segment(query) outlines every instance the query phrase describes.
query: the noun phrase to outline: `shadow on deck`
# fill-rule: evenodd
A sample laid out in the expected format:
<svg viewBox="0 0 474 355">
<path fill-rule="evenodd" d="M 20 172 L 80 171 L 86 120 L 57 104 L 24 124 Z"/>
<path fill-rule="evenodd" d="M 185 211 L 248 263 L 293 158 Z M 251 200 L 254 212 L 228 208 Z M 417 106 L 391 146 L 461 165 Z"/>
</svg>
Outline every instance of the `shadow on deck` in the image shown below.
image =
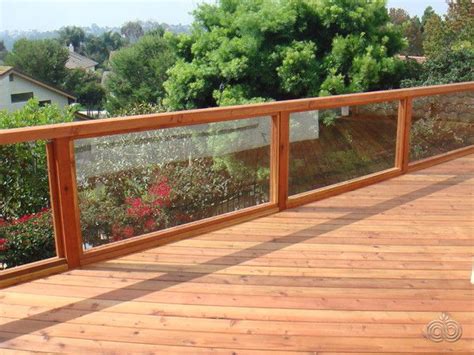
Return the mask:
<svg viewBox="0 0 474 355">
<path fill-rule="evenodd" d="M 444 351 L 469 352 L 473 350 L 473 305 L 470 280 L 472 249 L 474 156 L 468 156 L 365 188 L 190 239 L 9 288 L 0 291 L 1 316 L 0 347 L 6 349 L 54 352 L 84 352 L 250 353 L 269 351 L 292 352 L 439 352 Z M 461 340 L 434 342 L 426 338 L 425 325 L 436 318 L 445 311 L 464 328 Z"/>
</svg>

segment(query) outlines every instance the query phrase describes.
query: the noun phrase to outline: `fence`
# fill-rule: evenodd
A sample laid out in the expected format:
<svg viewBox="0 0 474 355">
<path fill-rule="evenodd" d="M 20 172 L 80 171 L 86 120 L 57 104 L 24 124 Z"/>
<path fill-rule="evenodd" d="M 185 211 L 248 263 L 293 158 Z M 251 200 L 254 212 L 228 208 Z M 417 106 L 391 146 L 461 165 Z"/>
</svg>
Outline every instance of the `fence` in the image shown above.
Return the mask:
<svg viewBox="0 0 474 355">
<path fill-rule="evenodd" d="M 0 130 L 0 145 L 16 145 L 27 142 L 46 141 L 50 201 L 56 248 L 56 257 L 5 270 L 0 273 L 0 287 L 160 245 L 335 195 L 474 152 L 474 82 L 455 84 L 285 101 L 259 104 L 185 111 L 4 130 Z"/>
</svg>

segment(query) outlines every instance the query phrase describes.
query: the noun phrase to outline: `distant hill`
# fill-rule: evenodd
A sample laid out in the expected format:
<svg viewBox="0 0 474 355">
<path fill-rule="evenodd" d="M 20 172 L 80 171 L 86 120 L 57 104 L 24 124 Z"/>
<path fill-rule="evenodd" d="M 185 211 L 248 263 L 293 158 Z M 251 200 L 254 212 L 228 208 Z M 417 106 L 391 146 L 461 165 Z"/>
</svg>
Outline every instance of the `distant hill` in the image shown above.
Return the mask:
<svg viewBox="0 0 474 355">
<path fill-rule="evenodd" d="M 58 38 L 58 30 L 54 31 L 38 31 L 34 30 L 24 31 L 0 31 L 0 41 L 4 41 L 5 46 L 8 50 L 12 49 L 13 45 L 18 39 L 25 38 L 32 40 L 36 40 L 54 38 Z M 141 24 L 145 32 L 152 30 L 158 26 L 162 26 L 167 30 L 176 33 L 184 33 L 190 31 L 190 26 L 188 25 L 160 23 L 153 21 L 140 21 Z M 102 27 L 92 23 L 92 25 L 87 27 L 82 27 L 86 34 L 91 34 L 97 36 L 107 31 L 111 31 L 120 33 L 121 26 L 113 27 Z"/>
</svg>

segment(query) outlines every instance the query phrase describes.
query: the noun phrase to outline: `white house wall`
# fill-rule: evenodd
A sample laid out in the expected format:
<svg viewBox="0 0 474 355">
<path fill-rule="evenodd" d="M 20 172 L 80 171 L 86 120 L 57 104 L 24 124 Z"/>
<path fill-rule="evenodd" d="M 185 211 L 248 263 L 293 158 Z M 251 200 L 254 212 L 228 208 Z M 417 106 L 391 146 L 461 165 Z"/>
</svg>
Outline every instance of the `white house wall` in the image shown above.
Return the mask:
<svg viewBox="0 0 474 355">
<path fill-rule="evenodd" d="M 9 81 L 9 75 L 5 75 L 0 78 L 0 110 L 7 110 L 11 112 L 21 108 L 27 103 L 25 102 L 11 103 L 11 95 L 14 94 L 33 92 L 33 96 L 40 101 L 46 100 L 50 100 L 51 104 L 55 104 L 61 107 L 68 105 L 68 98 L 44 87 L 15 75 L 13 81 Z"/>
</svg>

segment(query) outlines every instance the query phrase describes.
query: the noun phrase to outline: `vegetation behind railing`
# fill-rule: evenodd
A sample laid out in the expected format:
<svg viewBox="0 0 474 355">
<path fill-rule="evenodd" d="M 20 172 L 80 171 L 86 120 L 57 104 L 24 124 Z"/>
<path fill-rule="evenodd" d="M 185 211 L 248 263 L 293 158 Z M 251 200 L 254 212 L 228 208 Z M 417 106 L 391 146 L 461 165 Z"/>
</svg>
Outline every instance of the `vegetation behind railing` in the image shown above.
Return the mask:
<svg viewBox="0 0 474 355">
<path fill-rule="evenodd" d="M 312 201 L 398 175 L 416 167 L 472 152 L 474 120 L 473 116 L 474 82 L 457 84 L 228 107 L 92 121 L 0 130 L 1 146 L 23 144 L 30 141 L 47 140 L 47 157 L 51 202 L 39 216 L 32 216 L 23 227 L 18 225 L 20 215 L 14 215 L 0 226 L 0 262 L 12 266 L 55 255 L 71 268 L 97 260 L 141 249 L 239 221 Z M 27 246 L 32 254 L 19 258 L 13 251 Z M 17 276 L 15 267 L 3 277 Z M 51 237 L 54 225 L 55 249 Z M 18 232 L 28 238 L 19 240 Z M 414 162 L 428 157 L 430 161 Z"/>
</svg>

